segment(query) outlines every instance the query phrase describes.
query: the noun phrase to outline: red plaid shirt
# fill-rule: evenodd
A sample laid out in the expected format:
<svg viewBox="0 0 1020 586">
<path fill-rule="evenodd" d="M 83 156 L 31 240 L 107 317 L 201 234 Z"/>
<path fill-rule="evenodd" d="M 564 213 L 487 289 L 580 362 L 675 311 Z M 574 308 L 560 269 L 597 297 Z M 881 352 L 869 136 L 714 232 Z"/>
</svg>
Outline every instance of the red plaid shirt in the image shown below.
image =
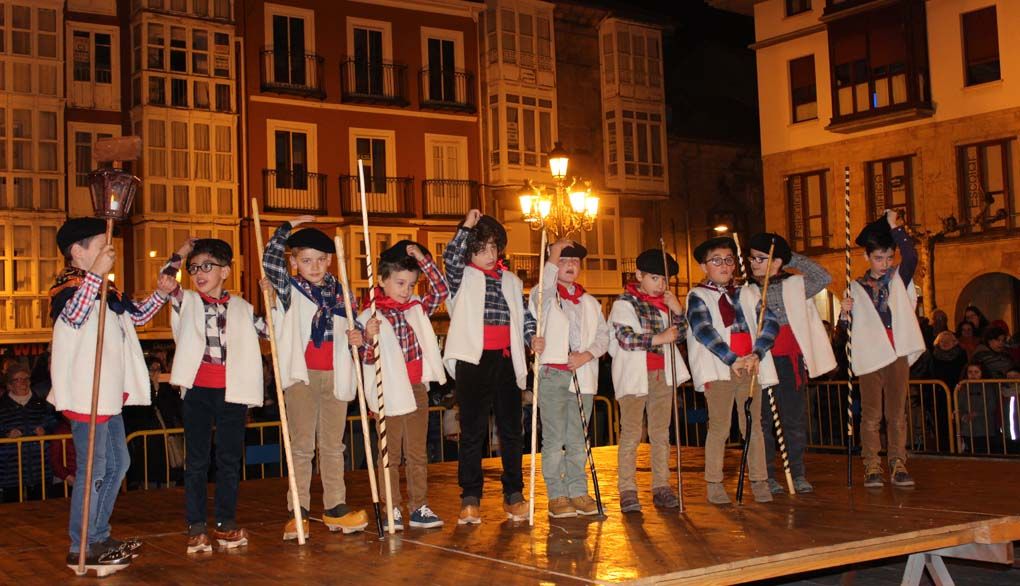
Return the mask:
<svg viewBox="0 0 1020 586">
<path fill-rule="evenodd" d="M 386 317 L 391 325 L 403 351 L 405 362 L 409 363 L 421 360 L 423 355 L 421 347 L 403 311 L 395 308 L 377 307 L 377 312 Z M 418 262 L 419 266 L 429 282 L 429 293 L 420 301 L 423 310 L 427 316 L 433 315 L 449 295 L 449 289 L 446 281 L 438 267 L 430 257 L 426 256 L 423 260 Z M 371 345 L 366 338 L 366 343 L 361 350 L 365 364 L 374 364 L 375 360 Z"/>
</svg>

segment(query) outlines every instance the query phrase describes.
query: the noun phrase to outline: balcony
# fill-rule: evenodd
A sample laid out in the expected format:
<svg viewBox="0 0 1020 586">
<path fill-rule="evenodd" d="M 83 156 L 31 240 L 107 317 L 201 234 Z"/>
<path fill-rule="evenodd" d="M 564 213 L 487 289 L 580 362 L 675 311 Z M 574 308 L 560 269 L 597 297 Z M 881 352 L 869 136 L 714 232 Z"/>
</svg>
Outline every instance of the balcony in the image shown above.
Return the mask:
<svg viewBox="0 0 1020 586">
<path fill-rule="evenodd" d="M 413 203 L 414 187 L 413 177 L 370 176 L 366 176 L 366 199 L 367 211 L 371 214 L 398 217 L 409 217 L 414 215 Z M 358 176 L 354 175 L 340 175 L 341 209 L 342 214 L 361 214 L 360 192 L 358 185 Z"/>
<path fill-rule="evenodd" d="M 418 77 L 420 104 L 421 109 L 449 110 L 470 113 L 476 112 L 474 77 L 472 73 L 460 70 L 423 68 L 419 72 Z"/>
<path fill-rule="evenodd" d="M 326 97 L 324 86 L 324 59 L 316 54 L 298 53 L 269 49 L 261 52 L 261 80 L 260 91 L 265 92 L 273 92 L 314 98 L 322 100 Z"/>
<path fill-rule="evenodd" d="M 347 103 L 362 103 L 401 106 L 409 105 L 406 83 L 406 66 L 402 64 L 382 61 L 370 61 L 347 58 L 340 65 L 341 83 L 341 101 Z"/>
<path fill-rule="evenodd" d="M 433 218 L 460 218 L 466 210 L 479 207 L 479 185 L 476 181 L 465 180 L 429 179 L 422 182 L 422 189 L 425 206 L 425 216 Z"/>
<path fill-rule="evenodd" d="M 323 174 L 285 170 L 263 169 L 264 193 L 264 207 L 266 212 L 287 212 L 321 214 L 326 214 L 327 176 Z"/>
</svg>

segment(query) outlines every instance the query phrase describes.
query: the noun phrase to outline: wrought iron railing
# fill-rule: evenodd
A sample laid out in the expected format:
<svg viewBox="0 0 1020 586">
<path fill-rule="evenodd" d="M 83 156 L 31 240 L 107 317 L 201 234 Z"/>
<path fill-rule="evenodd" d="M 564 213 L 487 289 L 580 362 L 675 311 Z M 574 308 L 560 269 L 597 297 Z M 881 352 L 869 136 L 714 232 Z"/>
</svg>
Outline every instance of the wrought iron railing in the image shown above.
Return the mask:
<svg viewBox="0 0 1020 586">
<path fill-rule="evenodd" d="M 295 53 L 273 49 L 269 49 L 261 51 L 261 91 L 284 93 L 323 99 L 326 97 L 324 82 L 324 58 L 312 53 Z"/>
<path fill-rule="evenodd" d="M 263 169 L 264 193 L 265 197 L 264 206 L 266 211 L 314 213 L 322 214 L 326 213 L 327 176 L 323 174 L 287 170 Z"/>
</svg>

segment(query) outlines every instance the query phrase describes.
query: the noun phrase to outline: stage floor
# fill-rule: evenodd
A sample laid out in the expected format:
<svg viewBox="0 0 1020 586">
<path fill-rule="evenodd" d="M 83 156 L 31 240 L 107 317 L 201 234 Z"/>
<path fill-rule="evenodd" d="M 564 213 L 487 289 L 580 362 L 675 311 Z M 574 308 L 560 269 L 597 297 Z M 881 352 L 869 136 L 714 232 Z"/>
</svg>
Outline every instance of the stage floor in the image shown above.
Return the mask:
<svg viewBox="0 0 1020 586">
<path fill-rule="evenodd" d="M 655 509 L 650 502 L 647 444 L 638 455 L 643 514 L 620 514 L 616 486 L 616 450 L 612 446 L 594 450 L 608 518 L 548 519 L 542 478 L 536 486 L 536 526 L 506 523 L 500 504 L 499 460 L 487 460 L 482 526 L 457 527 L 459 504 L 455 462 L 429 467 L 430 505 L 448 524 L 441 529 L 405 531 L 380 542 L 373 531 L 344 537 L 313 521 L 309 541 L 304 547 L 280 539 L 287 516 L 284 479 L 242 482 L 238 518 L 251 534 L 249 545 L 232 551 L 192 556 L 185 555 L 182 488 L 132 492 L 120 495 L 113 519 L 115 537 L 140 537 L 145 543 L 142 556 L 128 569 L 102 580 L 107 584 L 331 584 L 335 583 L 432 585 L 645 582 L 724 584 L 788 575 L 974 542 L 996 543 L 1020 539 L 1020 503 L 1016 496 L 1020 462 L 919 457 L 911 461 L 911 471 L 919 485 L 914 489 L 846 489 L 844 457 L 809 454 L 808 471 L 817 492 L 807 495 L 778 495 L 774 503 L 754 504 L 748 488 L 744 505 L 714 506 L 705 502 L 701 449 L 684 449 L 683 459 L 685 515 Z M 59 500 L 0 506 L 0 584 L 86 583 L 65 567 L 68 503 Z M 348 504 L 372 510 L 365 471 L 356 471 L 347 474 Z M 313 485 L 312 519 L 322 514 L 319 493 Z M 727 453 L 727 471 L 736 471 L 740 452 Z M 732 498 L 736 479 L 726 481 Z"/>
</svg>

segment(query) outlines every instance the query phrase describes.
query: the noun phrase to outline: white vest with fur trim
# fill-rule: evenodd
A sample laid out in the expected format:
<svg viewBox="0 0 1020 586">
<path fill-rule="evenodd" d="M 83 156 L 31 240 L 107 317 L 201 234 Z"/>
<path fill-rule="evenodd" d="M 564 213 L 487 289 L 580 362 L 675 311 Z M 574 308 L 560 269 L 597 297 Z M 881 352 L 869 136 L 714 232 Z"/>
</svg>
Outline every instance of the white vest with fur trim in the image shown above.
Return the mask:
<svg viewBox="0 0 1020 586">
<path fill-rule="evenodd" d="M 285 312 L 278 298 L 273 314 L 281 379 L 281 383 L 285 390 L 299 382 L 309 383 L 308 369 L 304 357 L 306 348 L 311 339 L 312 320 L 317 310 L 317 305 L 296 288 L 292 288 L 290 308 Z M 345 333 L 349 329 L 347 318 L 333 315 L 333 329 L 334 339 L 333 350 L 334 396 L 339 400 L 348 402 L 354 399 L 356 394 L 353 372 L 353 361 Z"/>
<path fill-rule="evenodd" d="M 617 299 L 613 304 L 609 318 L 610 325 L 615 330 L 610 334 L 609 353 L 613 357 L 611 369 L 616 399 L 629 395 L 644 396 L 648 394 L 648 383 L 647 352 L 642 350 L 625 350 L 620 347 L 615 332 L 616 325 L 628 326 L 638 333 L 649 333 L 644 330 L 633 304 L 629 301 Z M 691 379 L 688 369 L 676 344 L 670 344 L 677 371 L 677 381 L 673 381 L 672 370 L 669 360 L 669 355 L 665 355 L 665 378 L 667 385 L 677 386 Z M 660 315 L 664 323 L 671 324 L 670 316 L 660 310 Z"/>
<path fill-rule="evenodd" d="M 540 356 L 539 364 L 566 364 L 570 354 L 569 339 L 570 326 L 568 316 L 560 304 L 570 302 L 561 300 L 554 294 L 551 300 L 543 300 L 544 310 L 543 314 L 545 341 L 545 350 Z M 582 351 L 588 350 L 595 341 L 599 325 L 605 323 L 600 304 L 593 296 L 585 292 L 580 299 L 581 308 L 580 339 L 578 346 Z M 576 370 L 577 379 L 582 394 L 597 394 L 599 364 L 599 356 L 595 355 L 593 359 Z M 536 289 L 531 292 L 530 307 L 534 315 L 536 311 Z M 572 381 L 569 388 L 575 388 Z"/>
<path fill-rule="evenodd" d="M 144 356 L 132 321 L 126 313 L 119 315 L 108 309 L 105 318 L 105 331 L 97 415 L 112 416 L 120 414 L 124 405 L 151 405 L 151 388 Z M 91 413 L 91 398 L 100 312 L 96 300 L 88 317 L 79 329 L 74 329 L 58 317 L 54 325 L 50 370 L 52 387 L 47 399 L 59 411 L 69 411 L 80 414 Z M 127 399 L 122 398 L 127 392 Z"/>
<path fill-rule="evenodd" d="M 790 275 L 781 282 L 783 305 L 790 327 L 801 351 L 810 378 L 815 378 L 835 369 L 837 365 L 832 346 L 814 302 L 806 297 L 803 275 Z M 756 284 L 753 287 L 760 293 L 760 286 Z"/>
<path fill-rule="evenodd" d="M 480 361 L 483 350 L 484 306 L 485 296 L 485 274 L 472 266 L 466 266 L 458 293 L 446 301 L 451 319 L 445 346 L 444 361 L 448 374 L 454 379 L 457 360 L 477 365 Z M 526 390 L 527 368 L 523 335 L 524 327 L 523 284 L 520 278 L 510 271 L 503 271 L 501 284 L 503 294 L 510 311 L 511 357 L 518 387 Z"/>
<path fill-rule="evenodd" d="M 225 338 L 226 355 L 225 398 L 227 402 L 255 407 L 262 406 L 264 393 L 261 350 L 253 321 L 253 306 L 242 298 L 231 295 L 227 303 Z M 182 388 L 182 398 L 192 386 L 200 368 L 207 344 L 205 306 L 199 294 L 194 291 L 184 290 L 180 312 L 172 311 L 171 324 L 176 347 L 170 378 L 171 384 Z"/>
<path fill-rule="evenodd" d="M 397 416 L 415 412 L 417 406 L 407 371 L 404 354 L 392 324 L 384 316 L 380 315 L 379 351 L 382 356 L 384 402 L 386 416 Z M 428 387 L 429 382 L 446 383 L 446 378 L 437 340 L 432 326 L 421 305 L 416 305 L 404 312 L 405 317 L 415 336 L 422 350 L 422 383 Z M 368 408 L 375 413 L 378 409 L 378 399 L 376 391 L 376 365 L 363 364 L 365 392 Z M 371 314 L 371 310 L 367 309 L 358 316 L 359 323 L 366 324 Z"/>
<path fill-rule="evenodd" d="M 695 388 L 698 392 L 704 392 L 706 384 L 720 380 L 728 381 L 731 377 L 731 368 L 696 339 L 693 328 L 689 328 L 687 334 L 688 350 Z M 696 296 L 705 303 L 712 318 L 713 326 L 725 343 L 730 344 L 731 328 L 724 326 L 718 303 L 722 293 L 713 289 L 695 286 L 688 294 L 688 307 L 692 296 Z M 751 337 L 752 349 L 757 337 L 757 328 L 756 323 L 758 314 L 755 310 L 759 303 L 760 297 L 758 290 L 747 286 L 741 286 L 738 298 L 742 312 L 748 322 Z M 762 389 L 773 386 L 779 382 L 770 350 L 760 362 L 757 380 Z"/>
<path fill-rule="evenodd" d="M 852 373 L 858 376 L 874 372 L 892 363 L 899 357 L 907 357 L 909 364 L 913 364 L 925 350 L 925 344 L 915 313 L 917 298 L 913 281 L 905 286 L 895 266 L 896 274 L 890 279 L 888 303 L 892 316 L 892 326 L 895 349 L 889 340 L 880 316 L 868 292 L 855 280 L 851 282 L 851 295 L 853 299 L 851 340 L 852 346 Z"/>
</svg>

